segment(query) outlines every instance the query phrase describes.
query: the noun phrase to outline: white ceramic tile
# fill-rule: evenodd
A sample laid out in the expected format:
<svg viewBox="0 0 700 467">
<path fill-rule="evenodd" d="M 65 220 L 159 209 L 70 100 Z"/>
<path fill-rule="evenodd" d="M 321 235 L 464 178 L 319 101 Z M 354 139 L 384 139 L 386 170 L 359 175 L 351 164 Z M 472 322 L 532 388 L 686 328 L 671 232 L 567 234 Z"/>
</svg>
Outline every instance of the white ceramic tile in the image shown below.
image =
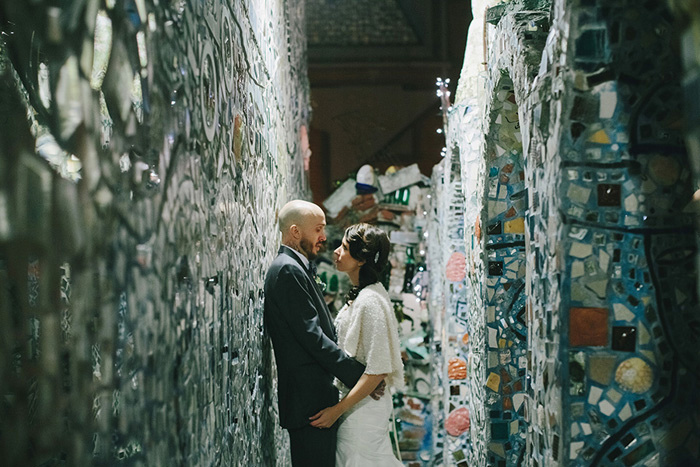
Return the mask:
<svg viewBox="0 0 700 467">
<path fill-rule="evenodd" d="M 596 405 L 598 402 L 603 392 L 603 390 L 599 387 L 595 386 L 591 386 L 589 390 L 588 401 L 589 405 Z"/>
<path fill-rule="evenodd" d="M 611 415 L 614 411 L 615 410 L 615 406 L 605 399 L 598 404 L 598 405 L 601 412 L 602 413 L 607 416 Z"/>
<path fill-rule="evenodd" d="M 569 252 L 570 256 L 577 258 L 586 258 L 592 254 L 592 245 L 579 242 L 572 242 Z"/>
</svg>

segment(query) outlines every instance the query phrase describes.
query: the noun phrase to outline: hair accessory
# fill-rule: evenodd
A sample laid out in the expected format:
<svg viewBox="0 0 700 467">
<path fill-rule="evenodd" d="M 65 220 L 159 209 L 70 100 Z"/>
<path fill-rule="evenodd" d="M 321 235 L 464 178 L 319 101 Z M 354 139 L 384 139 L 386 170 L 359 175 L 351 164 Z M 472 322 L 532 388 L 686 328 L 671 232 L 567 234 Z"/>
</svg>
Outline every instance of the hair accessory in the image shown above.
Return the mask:
<svg viewBox="0 0 700 467">
<path fill-rule="evenodd" d="M 374 259 L 374 263 L 376 264 L 378 262 L 380 254 L 380 251 L 377 251 L 377 252 Z"/>
</svg>

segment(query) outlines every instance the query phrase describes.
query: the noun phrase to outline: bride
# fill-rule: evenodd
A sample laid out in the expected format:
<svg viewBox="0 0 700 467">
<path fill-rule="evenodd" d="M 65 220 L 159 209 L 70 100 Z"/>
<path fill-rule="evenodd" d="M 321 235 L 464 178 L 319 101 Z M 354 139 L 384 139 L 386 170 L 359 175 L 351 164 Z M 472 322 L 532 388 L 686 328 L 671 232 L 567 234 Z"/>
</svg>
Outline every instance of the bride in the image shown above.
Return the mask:
<svg viewBox="0 0 700 467">
<path fill-rule="evenodd" d="M 403 389 L 403 365 L 401 361 L 397 323 L 388 293 L 379 281 L 379 275 L 387 264 L 390 247 L 389 239 L 384 231 L 368 224 L 355 224 L 346 230 L 341 246 L 334 251 L 337 270 L 347 274 L 353 286 L 349 292 L 347 304 L 339 311 L 335 324 L 337 329 L 339 346 L 348 354 L 367 366 L 365 372 L 353 388 L 349 389 L 338 382 L 344 397 L 337 404 L 322 410 L 312 417 L 311 425 L 318 428 L 329 428 L 340 418 L 337 436 L 336 465 L 340 467 L 369 466 L 404 466 L 393 454 L 389 433 L 392 404 L 391 396 L 386 395 L 378 400 L 367 397 L 382 380 L 396 389 Z"/>
</svg>

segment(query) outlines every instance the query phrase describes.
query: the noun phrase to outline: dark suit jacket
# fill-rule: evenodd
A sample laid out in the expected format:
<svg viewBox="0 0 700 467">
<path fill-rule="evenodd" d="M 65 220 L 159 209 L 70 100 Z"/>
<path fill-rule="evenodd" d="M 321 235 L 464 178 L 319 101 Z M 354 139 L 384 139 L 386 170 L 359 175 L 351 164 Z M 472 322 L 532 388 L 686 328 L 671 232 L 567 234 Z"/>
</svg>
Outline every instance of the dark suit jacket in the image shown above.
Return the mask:
<svg viewBox="0 0 700 467">
<path fill-rule="evenodd" d="M 320 290 L 298 256 L 286 246 L 281 246 L 277 257 L 269 268 L 265 282 L 265 299 L 264 316 L 265 326 L 273 344 L 278 372 L 278 401 L 281 426 L 288 429 L 301 428 L 309 423 L 309 418 L 320 410 L 338 403 L 338 391 L 333 384 L 333 375 L 349 387 L 353 387 L 364 371 L 364 366 L 344 353 L 336 344 L 337 338 L 331 317 Z"/>
</svg>

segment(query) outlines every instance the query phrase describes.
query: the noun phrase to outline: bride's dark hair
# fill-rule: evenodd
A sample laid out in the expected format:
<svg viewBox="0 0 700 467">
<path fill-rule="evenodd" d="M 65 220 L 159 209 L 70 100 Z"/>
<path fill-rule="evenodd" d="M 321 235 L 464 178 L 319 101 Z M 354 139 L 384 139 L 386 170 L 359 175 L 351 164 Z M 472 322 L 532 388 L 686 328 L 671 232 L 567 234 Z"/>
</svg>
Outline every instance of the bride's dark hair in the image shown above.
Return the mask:
<svg viewBox="0 0 700 467">
<path fill-rule="evenodd" d="M 348 227 L 345 233 L 344 238 L 347 243 L 351 257 L 358 261 L 364 261 L 364 264 L 360 267 L 359 276 L 359 285 L 351 288 L 348 294 L 348 302 L 353 301 L 364 287 L 378 282 L 382 273 L 387 265 L 390 248 L 390 242 L 386 233 L 381 229 L 375 226 L 364 223 L 360 223 Z"/>
</svg>

